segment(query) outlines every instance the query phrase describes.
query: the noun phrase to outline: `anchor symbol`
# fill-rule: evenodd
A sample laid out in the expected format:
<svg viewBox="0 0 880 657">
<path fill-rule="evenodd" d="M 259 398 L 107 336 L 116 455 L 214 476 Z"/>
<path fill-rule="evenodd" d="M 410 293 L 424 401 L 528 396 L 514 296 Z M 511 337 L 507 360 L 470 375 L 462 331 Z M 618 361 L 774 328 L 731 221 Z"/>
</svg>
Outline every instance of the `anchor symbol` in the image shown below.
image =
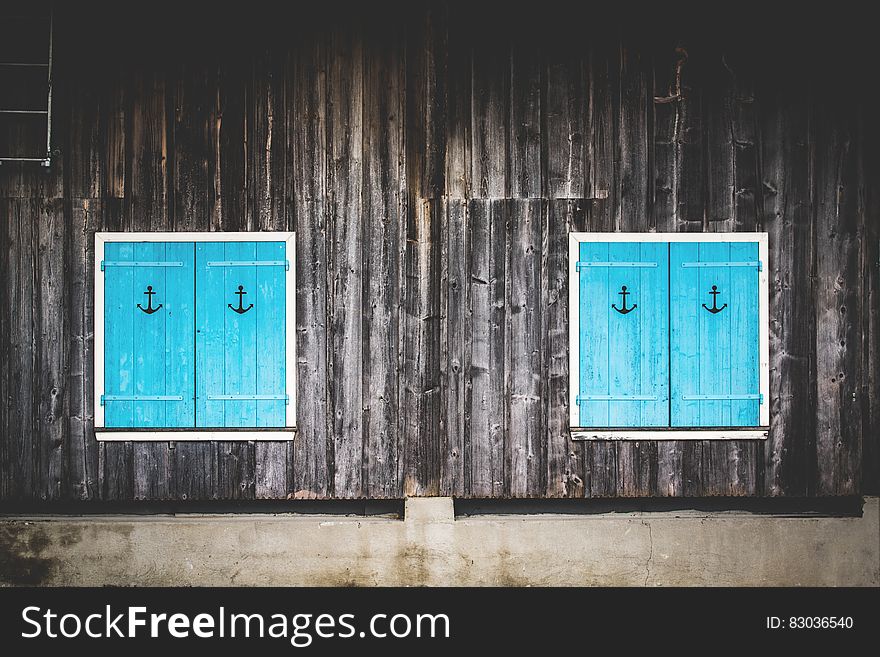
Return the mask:
<svg viewBox="0 0 880 657">
<path fill-rule="evenodd" d="M 713 307 L 709 308 L 705 303 L 701 305 L 708 311 L 713 314 L 716 314 L 728 306 L 725 302 L 721 308 L 717 307 L 717 295 L 721 293 L 717 291 L 717 286 L 713 284 L 710 294 L 714 295 L 713 296 Z"/>
<path fill-rule="evenodd" d="M 637 308 L 637 304 L 633 304 L 630 308 L 627 308 L 626 303 L 626 297 L 632 293 L 627 292 L 627 287 L 624 285 L 619 293 L 622 297 L 623 301 L 622 304 L 622 308 L 618 308 L 614 303 L 611 307 L 621 314 L 626 314 Z"/>
<path fill-rule="evenodd" d="M 230 309 L 239 314 L 243 314 L 249 310 L 253 307 L 252 303 L 246 308 L 243 307 L 243 295 L 247 294 L 247 292 L 243 291 L 243 286 L 239 284 L 238 290 L 235 294 L 239 295 L 239 304 L 238 308 L 233 307 L 232 304 L 227 304 Z"/>
<path fill-rule="evenodd" d="M 162 309 L 162 304 L 160 304 L 155 308 L 152 307 L 152 296 L 156 294 L 153 290 L 152 286 L 147 285 L 147 291 L 143 293 L 148 296 L 148 305 L 145 309 L 141 304 L 137 304 L 137 307 L 145 313 L 150 314 L 157 312 L 161 307 Z"/>
</svg>

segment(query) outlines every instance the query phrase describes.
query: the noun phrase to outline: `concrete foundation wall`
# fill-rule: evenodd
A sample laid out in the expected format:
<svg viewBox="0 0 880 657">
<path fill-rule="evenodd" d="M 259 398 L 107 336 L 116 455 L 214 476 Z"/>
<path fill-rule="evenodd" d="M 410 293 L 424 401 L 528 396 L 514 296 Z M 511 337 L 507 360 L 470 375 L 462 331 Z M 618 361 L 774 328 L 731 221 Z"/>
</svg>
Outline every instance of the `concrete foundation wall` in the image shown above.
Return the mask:
<svg viewBox="0 0 880 657">
<path fill-rule="evenodd" d="M 612 585 L 636 586 L 713 585 L 797 586 L 880 585 L 880 503 L 876 497 L 866 499 L 862 518 L 779 517 L 736 513 L 662 512 L 583 515 L 498 515 L 455 518 L 450 498 L 407 499 L 405 518 L 277 515 L 14 517 L 0 519 L 0 583 L 7 585 Z"/>
</svg>

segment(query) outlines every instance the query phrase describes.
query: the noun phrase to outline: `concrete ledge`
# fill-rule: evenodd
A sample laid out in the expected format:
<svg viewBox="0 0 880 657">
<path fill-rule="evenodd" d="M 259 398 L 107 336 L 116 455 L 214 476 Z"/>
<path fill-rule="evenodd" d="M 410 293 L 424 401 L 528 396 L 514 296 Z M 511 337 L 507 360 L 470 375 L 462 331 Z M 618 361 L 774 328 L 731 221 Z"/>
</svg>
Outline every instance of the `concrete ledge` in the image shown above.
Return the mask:
<svg viewBox="0 0 880 657">
<path fill-rule="evenodd" d="M 481 585 L 616 585 L 633 586 L 706 585 L 795 586 L 880 585 L 880 500 L 867 498 L 862 518 L 809 518 L 667 512 L 580 515 L 530 515 L 453 517 L 451 498 L 408 499 L 405 521 L 379 517 L 268 515 L 227 515 L 47 517 L 34 518 L 10 517 L 0 520 L 0 585 Z"/>
</svg>

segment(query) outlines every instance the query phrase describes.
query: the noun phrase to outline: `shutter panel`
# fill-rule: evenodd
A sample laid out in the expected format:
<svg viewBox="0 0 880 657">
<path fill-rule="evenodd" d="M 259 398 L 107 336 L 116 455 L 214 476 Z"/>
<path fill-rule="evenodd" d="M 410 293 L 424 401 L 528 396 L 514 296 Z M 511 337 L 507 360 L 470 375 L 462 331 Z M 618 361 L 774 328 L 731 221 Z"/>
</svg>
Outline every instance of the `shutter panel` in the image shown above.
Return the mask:
<svg viewBox="0 0 880 657">
<path fill-rule="evenodd" d="M 580 370 L 578 403 L 581 427 L 642 427 L 667 426 L 669 422 L 668 327 L 668 246 L 664 243 L 603 243 L 585 242 L 580 245 L 579 272 L 580 325 L 579 330 Z"/>
<path fill-rule="evenodd" d="M 281 427 L 285 425 L 287 397 L 285 340 L 287 328 L 285 322 L 286 246 L 284 242 L 226 242 L 222 243 L 200 243 L 196 245 L 197 360 L 197 406 L 196 425 L 202 427 Z"/>
<path fill-rule="evenodd" d="M 672 426 L 757 426 L 759 422 L 759 293 L 759 251 L 757 243 L 738 242 L 734 243 L 705 242 L 701 243 L 672 243 L 670 262 L 672 346 L 671 351 L 672 386 Z"/>
<path fill-rule="evenodd" d="M 111 243 L 106 244 L 102 266 L 105 279 L 105 389 L 102 397 L 105 408 L 105 427 L 192 427 L 194 423 L 193 302 L 194 268 L 194 249 L 192 243 Z"/>
</svg>

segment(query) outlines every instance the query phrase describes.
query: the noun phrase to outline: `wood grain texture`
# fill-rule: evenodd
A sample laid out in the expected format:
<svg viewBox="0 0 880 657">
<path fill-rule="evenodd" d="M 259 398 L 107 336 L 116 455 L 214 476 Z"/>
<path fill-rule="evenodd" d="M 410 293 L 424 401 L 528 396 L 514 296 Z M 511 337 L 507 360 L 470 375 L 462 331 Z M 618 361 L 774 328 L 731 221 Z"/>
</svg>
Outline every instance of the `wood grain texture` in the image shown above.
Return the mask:
<svg viewBox="0 0 880 657">
<path fill-rule="evenodd" d="M 593 106 L 587 79 L 588 53 L 567 39 L 562 39 L 551 45 L 546 55 L 546 108 L 544 112 L 544 130 L 546 134 L 547 166 L 547 197 L 552 198 L 583 198 L 588 177 L 586 170 L 596 158 L 587 159 L 587 141 L 592 135 L 588 130 L 587 122 L 592 118 Z"/>
<path fill-rule="evenodd" d="M 400 345 L 400 327 L 397 320 L 401 299 L 398 272 L 401 266 L 400 251 L 404 226 L 400 203 L 401 175 L 399 164 L 404 143 L 403 63 L 400 55 L 403 36 L 400 25 L 391 24 L 370 32 L 370 56 L 365 58 L 364 82 L 363 129 L 363 260 L 364 264 L 363 367 L 364 494 L 373 498 L 392 498 L 401 495 L 396 464 L 400 457 L 399 413 L 398 398 L 399 376 L 397 368 Z"/>
<path fill-rule="evenodd" d="M 862 217 L 864 233 L 862 261 L 867 309 L 863 314 L 862 349 L 864 381 L 862 401 L 865 408 L 863 419 L 862 472 L 862 493 L 866 495 L 877 495 L 880 491 L 880 195 L 877 185 L 871 184 L 880 174 L 880 132 L 863 111 L 860 116 L 860 132 L 863 143 L 860 187 L 865 191 L 865 205 Z"/>
<path fill-rule="evenodd" d="M 328 234 L 329 205 L 326 200 L 327 178 L 327 90 L 328 40 L 323 34 L 313 34 L 303 38 L 292 55 L 288 83 L 288 138 L 291 142 L 297 239 L 295 260 L 297 284 L 297 432 L 293 449 L 293 468 L 290 494 L 295 498 L 324 498 L 330 494 L 333 453 L 328 378 Z"/>
<path fill-rule="evenodd" d="M 101 212 L 100 201 L 77 199 L 69 207 L 64 264 L 69 275 L 65 279 L 65 291 L 68 325 L 66 336 L 67 362 L 67 400 L 66 404 L 67 440 L 63 447 L 64 457 L 63 497 L 74 500 L 90 500 L 99 496 L 98 457 L 98 444 L 93 440 L 94 416 L 93 380 L 94 364 L 94 306 L 92 300 L 93 281 L 94 241 L 90 239 L 100 220 Z"/>
<path fill-rule="evenodd" d="M 809 477 L 807 441 L 798 437 L 815 435 L 815 396 L 813 387 L 801 384 L 815 377 L 815 319 L 811 310 L 814 296 L 812 199 L 810 189 L 813 152 L 811 129 L 811 113 L 805 92 L 787 87 L 764 89 L 761 123 L 763 176 L 762 185 L 762 224 L 769 234 L 770 249 L 770 325 L 771 431 L 765 447 L 764 462 L 764 487 L 767 495 L 806 495 Z"/>
<path fill-rule="evenodd" d="M 859 399 L 862 392 L 860 321 L 863 312 L 864 296 L 859 254 L 861 201 L 858 186 L 858 168 L 860 160 L 857 109 L 837 102 L 819 104 L 816 120 L 816 174 L 815 231 L 823 246 L 816 250 L 816 293 L 814 310 L 816 314 L 816 452 L 818 477 L 816 493 L 820 495 L 853 494 L 858 490 L 860 475 L 862 405 Z"/>
<path fill-rule="evenodd" d="M 859 87 L 841 83 L 826 95 L 816 81 L 859 65 L 842 51 L 787 52 L 759 38 L 730 44 L 680 24 L 646 35 L 621 24 L 551 25 L 544 11 L 502 17 L 455 3 L 437 2 L 378 17 L 314 7 L 312 21 L 278 20 L 244 39 L 244 23 L 219 32 L 190 30 L 186 46 L 170 41 L 157 53 L 123 37 L 69 8 L 57 24 L 58 62 L 53 131 L 56 150 L 50 170 L 4 163 L 0 168 L 0 306 L 19 309 L 0 320 L 0 500 L 173 500 L 392 497 L 443 494 L 467 497 L 850 495 L 876 489 L 880 408 L 878 397 L 878 133 Z M 96 230 L 296 230 L 298 431 L 293 443 L 96 443 L 93 433 L 94 317 L 93 243 Z M 571 441 L 568 429 L 568 231 L 768 231 L 770 244 L 771 432 L 766 444 L 681 442 L 589 443 Z M 101 57 L 100 34 L 112 40 L 114 58 Z"/>
<path fill-rule="evenodd" d="M 330 408 L 334 446 L 333 492 L 344 491 L 344 496 L 360 497 L 363 493 L 363 412 L 362 365 L 363 259 L 362 183 L 363 161 L 363 44 L 355 26 L 347 24 L 333 32 L 331 38 L 328 80 L 328 144 L 332 165 L 329 169 L 329 192 L 332 199 L 328 255 L 330 278 L 328 285 Z"/>
</svg>

